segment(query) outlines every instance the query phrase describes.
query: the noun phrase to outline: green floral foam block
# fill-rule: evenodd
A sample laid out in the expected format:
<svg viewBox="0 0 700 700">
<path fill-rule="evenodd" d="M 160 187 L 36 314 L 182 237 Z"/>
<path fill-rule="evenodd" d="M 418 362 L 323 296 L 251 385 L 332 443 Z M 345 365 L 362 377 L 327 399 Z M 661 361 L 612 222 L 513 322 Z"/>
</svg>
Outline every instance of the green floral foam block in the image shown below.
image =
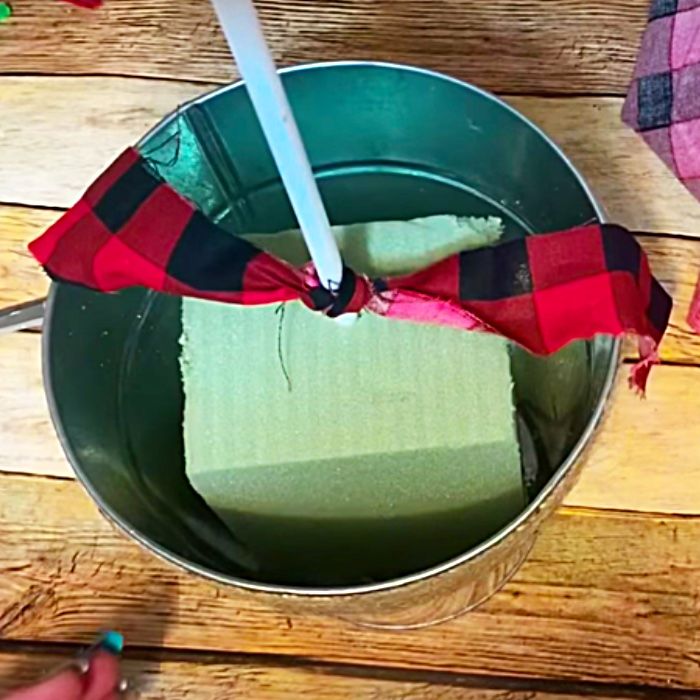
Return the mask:
<svg viewBox="0 0 700 700">
<path fill-rule="evenodd" d="M 314 585 L 354 583 L 395 576 L 445 560 L 489 536 L 514 517 L 524 506 L 519 448 L 516 439 L 509 355 L 504 339 L 447 328 L 419 325 L 363 314 L 352 327 L 345 327 L 296 303 L 287 304 L 282 318 L 275 307 L 246 308 L 187 299 L 183 301 L 182 373 L 185 393 L 184 430 L 187 474 L 194 488 L 261 563 L 261 575 L 275 581 Z M 455 251 L 494 242 L 501 233 L 500 221 L 438 216 L 411 222 L 387 222 L 335 228 L 344 259 L 355 269 L 375 276 L 416 270 Z M 297 264 L 306 259 L 299 232 L 247 237 Z"/>
</svg>

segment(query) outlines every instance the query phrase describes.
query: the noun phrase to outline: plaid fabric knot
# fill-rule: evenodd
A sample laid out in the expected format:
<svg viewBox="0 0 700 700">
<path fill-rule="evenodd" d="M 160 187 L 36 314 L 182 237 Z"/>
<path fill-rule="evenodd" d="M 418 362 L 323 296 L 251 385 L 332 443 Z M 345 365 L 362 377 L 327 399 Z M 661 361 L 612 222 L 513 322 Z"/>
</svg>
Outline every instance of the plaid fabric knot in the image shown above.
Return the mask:
<svg viewBox="0 0 700 700">
<path fill-rule="evenodd" d="M 375 291 L 372 283 L 365 275 L 359 275 L 347 267 L 343 267 L 343 278 L 337 290 L 332 292 L 320 285 L 314 266 L 310 264 L 303 269 L 310 283 L 308 292 L 302 297 L 302 301 L 312 310 L 321 311 L 330 318 L 334 318 L 346 313 L 358 313 L 365 309 L 374 296 Z"/>
<path fill-rule="evenodd" d="M 495 246 L 458 253 L 413 274 L 371 280 L 346 268 L 339 289 L 332 292 L 323 289 L 311 264 L 299 269 L 263 251 L 247 241 L 222 229 L 160 178 L 135 149 L 129 149 L 89 187 L 82 199 L 29 247 L 51 277 L 106 293 L 137 285 L 165 293 L 245 305 L 269 304 L 297 300 L 332 317 L 363 310 L 393 319 L 443 325 L 498 334 L 537 354 L 552 354 L 571 341 L 590 338 L 600 333 L 615 335 L 630 333 L 638 335 L 641 360 L 632 373 L 632 383 L 642 391 L 671 312 L 671 299 L 651 273 L 647 258 L 634 236 L 620 226 L 598 224 L 508 241 Z"/>
</svg>

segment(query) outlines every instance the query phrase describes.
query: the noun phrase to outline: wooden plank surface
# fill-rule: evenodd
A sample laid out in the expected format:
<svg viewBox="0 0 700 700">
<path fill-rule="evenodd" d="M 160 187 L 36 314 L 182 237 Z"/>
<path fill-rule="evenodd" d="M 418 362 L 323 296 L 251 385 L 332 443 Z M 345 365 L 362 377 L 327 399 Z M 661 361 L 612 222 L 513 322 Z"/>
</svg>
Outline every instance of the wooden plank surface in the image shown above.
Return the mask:
<svg viewBox="0 0 700 700">
<path fill-rule="evenodd" d="M 465 2 L 458 0 L 328 0 L 311 4 L 305 0 L 262 0 L 258 4 L 274 54 L 281 66 L 319 60 L 365 59 L 408 63 L 443 71 L 500 92 L 623 94 L 627 87 L 647 13 L 648 0 L 498 0 L 494 2 Z M 236 75 L 209 2 L 175 3 L 168 0 L 119 0 L 108 3 L 99 12 L 86 12 L 44 0 L 22 0 L 16 3 L 14 17 L 0 29 L 0 67 L 7 73 L 119 74 L 227 82 Z"/>
<path fill-rule="evenodd" d="M 74 477 L 61 449 L 50 419 L 42 382 L 40 345 L 41 337 L 36 334 L 18 334 L 0 336 L 0 407 L 0 464 L 12 471 L 69 477 Z"/>
<path fill-rule="evenodd" d="M 139 80 L 76 78 L 71 79 L 47 77 L 16 78 L 0 77 L 0 114 L 2 118 L 0 126 L 0 202 L 65 207 L 71 206 L 95 177 L 116 158 L 123 148 L 134 143 L 156 123 L 182 103 L 207 90 L 207 86 L 186 83 Z M 41 3 L 48 7 L 62 9 L 62 3 Z"/>
<path fill-rule="evenodd" d="M 698 593 L 700 589 L 700 518 L 622 514 L 575 509 L 560 511 L 546 524 L 531 556 L 511 584 L 475 612 L 446 624 L 402 634 L 372 630 L 330 617 L 292 614 L 265 606 L 256 597 L 179 572 L 114 531 L 99 515 L 77 483 L 0 474 L 0 634 L 4 640 L 87 643 L 96 629 L 110 627 L 122 630 L 134 646 L 286 655 L 337 662 L 484 675 L 645 684 L 663 687 L 700 688 L 700 653 Z"/>
<path fill-rule="evenodd" d="M 228 700 L 234 698 L 256 700 L 275 700 L 306 697 L 316 700 L 336 700 L 343 697 L 358 700 L 503 700 L 626 700 L 647 697 L 646 692 L 653 692 L 655 700 L 691 700 L 690 694 L 668 696 L 661 689 L 627 689 L 617 691 L 600 687 L 566 690 L 566 684 L 541 683 L 539 688 L 531 683 L 515 680 L 492 680 L 454 675 L 396 672 L 383 669 L 365 669 L 349 666 L 309 664 L 292 665 L 257 657 L 215 656 L 184 654 L 171 654 L 145 658 L 127 649 L 122 665 L 123 675 L 138 692 L 139 700 L 172 700 L 177 697 L 192 700 Z M 28 648 L 23 651 L 0 651 L 0 693 L 43 679 L 47 670 L 56 667 L 70 659 L 71 651 L 50 652 Z M 559 690 L 546 690 L 548 685 L 559 686 Z"/>
<path fill-rule="evenodd" d="M 44 209 L 34 209 L 26 207 L 13 207 L 0 205 L 0 309 L 9 306 L 45 296 L 49 286 L 49 280 L 27 250 L 28 243 L 41 233 L 58 218 L 61 212 Z"/>
<path fill-rule="evenodd" d="M 174 82 L 111 78 L 80 78 L 0 77 L 2 125 L 0 131 L 0 202 L 43 206 L 70 207 L 91 181 L 124 147 L 133 143 L 161 118 L 181 103 L 208 90 L 208 86 Z M 700 206 L 641 139 L 620 122 L 621 100 L 616 98 L 565 98 L 513 97 L 508 100 L 551 135 L 563 148 L 583 174 L 612 219 L 635 230 L 700 235 Z M 61 3 L 47 3 L 52 7 L 61 7 Z"/>
<path fill-rule="evenodd" d="M 691 421 L 700 416 L 700 368 L 689 368 L 662 366 L 653 370 L 646 400 L 641 400 L 628 389 L 625 376 L 621 376 L 610 404 L 608 417 L 596 436 L 579 480 L 565 500 L 567 505 L 663 513 L 700 514 L 700 431 L 694 429 L 680 416 L 688 416 Z"/>
</svg>

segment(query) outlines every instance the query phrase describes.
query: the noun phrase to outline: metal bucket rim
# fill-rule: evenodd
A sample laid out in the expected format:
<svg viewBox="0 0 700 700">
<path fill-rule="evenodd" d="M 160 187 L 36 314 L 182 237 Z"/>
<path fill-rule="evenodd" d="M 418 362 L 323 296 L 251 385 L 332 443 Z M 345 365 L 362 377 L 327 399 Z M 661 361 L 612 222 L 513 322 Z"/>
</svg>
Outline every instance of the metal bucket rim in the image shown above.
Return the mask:
<svg viewBox="0 0 700 700">
<path fill-rule="evenodd" d="M 57 284 L 52 282 L 46 303 L 45 328 L 42 339 L 42 363 L 43 379 L 50 415 L 63 449 L 78 479 L 106 518 L 119 529 L 130 536 L 150 552 L 186 571 L 194 573 L 216 582 L 256 592 L 308 598 L 332 598 L 360 595 L 392 590 L 420 582 L 445 573 L 477 558 L 501 542 L 531 517 L 554 490 L 577 461 L 592 438 L 602 418 L 614 384 L 620 357 L 621 340 L 617 339 L 613 343 L 611 360 L 595 410 L 578 440 L 567 457 L 533 501 L 515 518 L 493 535 L 476 546 L 448 560 L 414 573 L 377 583 L 334 587 L 307 587 L 256 582 L 225 574 L 192 562 L 177 554 L 167 550 L 158 543 L 123 521 L 120 515 L 107 505 L 81 469 L 78 458 L 69 445 L 68 438 L 59 418 L 57 404 L 53 391 L 48 356 Z M 498 104 L 536 133 L 551 147 L 577 180 L 589 199 L 600 221 L 607 220 L 604 211 L 585 180 L 571 161 L 548 135 L 517 110 L 490 92 L 466 82 L 436 71 L 398 63 L 359 60 L 355 61 L 316 62 L 280 69 L 280 73 L 285 74 L 330 68 L 354 67 L 391 69 L 420 75 L 446 82 L 480 95 Z M 175 118 L 182 109 L 212 98 L 243 85 L 243 81 L 239 80 L 188 101 L 160 121 L 139 140 L 140 144 Z"/>
</svg>

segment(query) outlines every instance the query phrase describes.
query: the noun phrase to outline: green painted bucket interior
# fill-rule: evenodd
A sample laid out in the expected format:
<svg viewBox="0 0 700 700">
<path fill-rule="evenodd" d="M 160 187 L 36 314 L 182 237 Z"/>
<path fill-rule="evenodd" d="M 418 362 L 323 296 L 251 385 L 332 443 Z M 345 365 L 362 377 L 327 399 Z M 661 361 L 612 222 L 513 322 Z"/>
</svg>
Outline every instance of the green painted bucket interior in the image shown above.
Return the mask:
<svg viewBox="0 0 700 700">
<path fill-rule="evenodd" d="M 598 218 L 596 206 L 570 164 L 540 132 L 495 98 L 452 80 L 414 69 L 370 64 L 310 66 L 285 73 L 284 81 L 333 223 L 389 219 L 407 219 L 435 214 L 498 215 L 505 223 L 506 238 L 566 228 Z M 47 385 L 54 420 L 76 471 L 102 509 L 130 533 L 156 551 L 195 570 L 234 582 L 285 586 L 366 585 L 364 557 L 372 558 L 372 532 L 358 533 L 368 544 L 356 552 L 356 571 L 341 581 L 307 580 L 288 563 L 282 568 L 258 560 L 255 553 L 238 543 L 186 481 L 184 468 L 182 432 L 183 396 L 178 361 L 181 329 L 180 300 L 136 289 L 105 296 L 71 286 L 53 286 L 45 351 Z M 295 226 L 294 218 L 244 88 L 234 85 L 186 106 L 148 135 L 140 145 L 162 174 L 209 215 L 233 232 L 273 232 Z M 535 358 L 513 347 L 511 362 L 524 463 L 531 498 L 535 498 L 579 440 L 599 406 L 617 349 L 611 339 L 601 338 L 589 343 L 575 343 L 550 359 Z M 386 569 L 385 578 L 390 579 L 438 564 L 464 553 L 464 543 L 413 542 L 412 571 Z"/>
</svg>

